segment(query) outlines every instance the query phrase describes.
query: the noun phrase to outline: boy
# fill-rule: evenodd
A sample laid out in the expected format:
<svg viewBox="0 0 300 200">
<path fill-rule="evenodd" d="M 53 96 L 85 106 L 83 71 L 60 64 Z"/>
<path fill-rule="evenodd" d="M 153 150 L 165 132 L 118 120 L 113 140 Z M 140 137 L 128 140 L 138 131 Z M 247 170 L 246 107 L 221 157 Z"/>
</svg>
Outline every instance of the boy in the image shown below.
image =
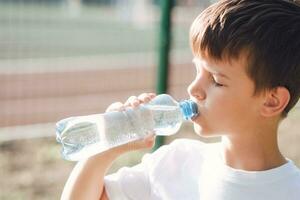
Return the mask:
<svg viewBox="0 0 300 200">
<path fill-rule="evenodd" d="M 282 0 L 224 0 L 216 3 L 202 12 L 191 25 L 190 38 L 197 73 L 195 79 L 188 88 L 189 97 L 196 102 L 200 111 L 200 115 L 192 119 L 196 133 L 205 137 L 216 136 L 222 136 L 222 142 L 214 144 L 205 144 L 198 141 L 184 139 L 176 140 L 169 145 L 165 145 L 153 153 L 145 156 L 140 164 L 131 168 L 123 168 L 115 174 L 104 176 L 111 163 L 121 154 L 128 151 L 152 146 L 154 139 L 153 134 L 143 140 L 118 147 L 78 163 L 74 169 L 64 189 L 62 199 L 71 199 L 156 200 L 160 199 L 167 200 L 279 200 L 287 199 L 292 200 L 300 200 L 300 170 L 294 165 L 292 161 L 282 155 L 277 145 L 277 133 L 279 124 L 287 115 L 289 111 L 298 101 L 300 94 L 300 7 L 295 3 Z M 138 97 L 130 97 L 125 104 L 119 103 L 112 104 L 107 110 L 120 110 L 131 106 L 135 107 L 150 100 L 155 94 L 143 94 Z"/>
</svg>

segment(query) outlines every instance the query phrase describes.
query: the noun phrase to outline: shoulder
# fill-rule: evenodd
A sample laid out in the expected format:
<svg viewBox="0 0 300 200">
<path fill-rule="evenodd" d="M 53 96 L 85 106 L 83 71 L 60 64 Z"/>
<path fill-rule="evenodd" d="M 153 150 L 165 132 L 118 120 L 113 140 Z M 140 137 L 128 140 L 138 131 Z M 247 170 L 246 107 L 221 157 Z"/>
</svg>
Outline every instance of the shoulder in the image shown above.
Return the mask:
<svg viewBox="0 0 300 200">
<path fill-rule="evenodd" d="M 289 199 L 293 200 L 296 199 L 298 200 L 300 195 L 300 189 L 299 191 L 300 185 L 300 170 L 294 163 L 294 162 L 288 159 L 288 163 L 284 166 L 282 167 L 281 176 L 282 177 L 278 182 L 278 190 L 280 194 L 278 195 L 282 195 L 282 199 L 287 194 L 289 195 Z"/>
<path fill-rule="evenodd" d="M 287 181 L 288 179 L 288 183 L 297 187 L 298 188 L 300 188 L 300 169 L 296 166 L 292 160 L 288 159 L 288 167 L 286 167 L 286 173 L 282 173 L 285 174 L 285 177 Z M 298 191 L 299 193 L 300 195 L 300 191 Z"/>
<path fill-rule="evenodd" d="M 151 156 L 157 158 L 159 158 L 172 155 L 173 154 L 182 154 L 192 153 L 201 152 L 207 145 L 201 141 L 189 139 L 177 139 L 173 141 L 170 144 L 164 145 L 151 154 L 147 154 L 146 157 Z"/>
<path fill-rule="evenodd" d="M 173 151 L 187 153 L 198 152 L 200 153 L 205 150 L 211 145 L 198 140 L 188 139 L 177 139 L 173 141 L 167 146 L 169 146 L 168 148 Z"/>
<path fill-rule="evenodd" d="M 148 164 L 145 163 L 148 169 L 147 172 L 148 172 L 149 182 L 151 186 L 153 191 L 160 196 L 163 194 L 168 194 L 170 199 L 178 199 L 178 195 L 187 198 L 195 195 L 195 191 L 197 191 L 198 180 L 202 171 L 202 166 L 206 158 L 205 153 L 209 144 L 207 144 L 197 140 L 185 139 L 177 139 L 167 145 L 163 146 L 153 153 L 149 155 L 145 160 L 149 159 L 149 160 L 153 161 Z"/>
<path fill-rule="evenodd" d="M 214 145 L 205 143 L 198 140 L 186 139 L 177 139 L 170 143 L 171 144 L 164 145 L 154 152 L 150 154 L 146 154 L 143 158 L 141 162 L 146 164 L 153 169 L 159 167 L 172 165 L 180 163 L 180 165 L 191 162 L 196 163 L 201 163 L 212 149 Z"/>
<path fill-rule="evenodd" d="M 199 140 L 188 139 L 182 138 L 184 139 L 177 139 L 171 142 L 170 145 L 171 146 L 175 147 L 178 146 L 186 146 L 192 148 L 203 148 L 209 144 L 207 144 Z"/>
<path fill-rule="evenodd" d="M 183 156 L 185 158 L 192 156 L 191 157 L 195 156 L 199 158 L 199 157 L 203 157 L 207 155 L 208 154 L 215 152 L 217 150 L 219 143 L 206 143 L 199 140 L 185 139 L 178 139 L 169 144 L 169 151 L 171 152 L 175 152 L 177 155 L 178 157 L 178 154 Z"/>
</svg>

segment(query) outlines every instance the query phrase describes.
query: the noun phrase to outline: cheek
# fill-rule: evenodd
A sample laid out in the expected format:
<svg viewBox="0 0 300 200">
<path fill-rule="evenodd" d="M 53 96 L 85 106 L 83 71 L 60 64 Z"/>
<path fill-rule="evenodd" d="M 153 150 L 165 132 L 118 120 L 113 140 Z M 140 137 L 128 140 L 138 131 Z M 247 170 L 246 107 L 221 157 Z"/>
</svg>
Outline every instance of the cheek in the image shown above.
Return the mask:
<svg viewBox="0 0 300 200">
<path fill-rule="evenodd" d="M 228 96 L 220 94 L 214 94 L 216 95 L 212 96 L 206 100 L 204 108 L 205 108 L 206 115 L 209 117 L 210 116 L 215 118 L 222 117 L 222 118 L 227 115 L 230 110 L 232 110 L 234 105 L 233 100 L 234 99 L 229 96 Z"/>
<path fill-rule="evenodd" d="M 249 115 L 251 114 L 251 104 L 254 103 L 250 101 L 248 96 L 242 92 L 238 90 L 216 90 L 209 93 L 209 94 L 203 103 L 202 108 L 199 108 L 200 112 L 200 117 L 196 120 L 196 124 L 194 124 L 194 129 L 196 133 L 202 136 L 207 136 L 212 135 L 216 133 L 233 131 L 240 126 L 244 126 L 248 124 L 250 119 Z"/>
<path fill-rule="evenodd" d="M 235 96 L 233 95 L 222 95 L 224 96 L 219 95 L 221 96 L 216 97 L 212 100 L 208 100 L 205 106 L 205 112 L 203 113 L 204 117 L 205 123 L 209 127 L 215 130 L 215 131 L 219 131 L 228 130 L 228 128 L 234 126 L 236 122 L 241 116 L 245 114 L 245 110 L 242 109 L 243 104 L 237 103 L 239 102 Z"/>
</svg>

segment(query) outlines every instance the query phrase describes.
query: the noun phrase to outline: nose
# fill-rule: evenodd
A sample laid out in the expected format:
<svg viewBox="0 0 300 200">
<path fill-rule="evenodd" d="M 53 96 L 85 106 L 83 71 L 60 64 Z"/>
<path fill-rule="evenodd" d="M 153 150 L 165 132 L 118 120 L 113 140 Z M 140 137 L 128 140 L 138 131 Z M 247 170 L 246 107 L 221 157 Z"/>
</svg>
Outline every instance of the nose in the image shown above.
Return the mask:
<svg viewBox="0 0 300 200">
<path fill-rule="evenodd" d="M 195 79 L 188 87 L 187 91 L 189 95 L 195 98 L 200 101 L 203 101 L 206 97 L 205 91 L 203 89 L 201 85 L 199 80 Z"/>
</svg>

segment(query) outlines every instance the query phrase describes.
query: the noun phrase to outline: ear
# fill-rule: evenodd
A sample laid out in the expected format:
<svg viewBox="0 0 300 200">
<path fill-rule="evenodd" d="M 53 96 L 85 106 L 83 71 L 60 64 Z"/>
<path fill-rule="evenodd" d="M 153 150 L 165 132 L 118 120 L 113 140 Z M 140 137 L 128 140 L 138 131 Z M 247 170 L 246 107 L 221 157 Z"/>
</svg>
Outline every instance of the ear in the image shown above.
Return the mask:
<svg viewBox="0 0 300 200">
<path fill-rule="evenodd" d="M 265 117 L 269 117 L 273 116 L 278 115 L 283 112 L 283 111 L 287 105 L 290 99 L 290 94 L 286 87 L 277 87 L 275 88 L 270 90 L 265 93 L 265 95 L 262 108 L 261 110 L 261 114 Z"/>
</svg>

